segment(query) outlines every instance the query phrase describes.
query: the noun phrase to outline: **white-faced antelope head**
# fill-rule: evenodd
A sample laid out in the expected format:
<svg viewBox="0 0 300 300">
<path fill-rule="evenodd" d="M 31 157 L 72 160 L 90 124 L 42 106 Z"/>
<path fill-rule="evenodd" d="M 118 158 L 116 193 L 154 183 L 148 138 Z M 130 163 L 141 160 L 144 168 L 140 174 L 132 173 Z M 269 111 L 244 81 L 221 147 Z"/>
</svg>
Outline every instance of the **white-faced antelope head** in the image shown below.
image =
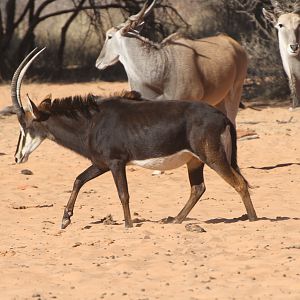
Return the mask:
<svg viewBox="0 0 300 300">
<path fill-rule="evenodd" d="M 263 13 L 266 19 L 273 24 L 276 29 L 277 29 L 278 33 L 279 42 L 281 50 L 286 51 L 288 55 L 292 56 L 298 56 L 300 52 L 300 5 L 298 4 L 294 6 L 294 10 L 291 12 L 285 12 L 280 6 L 277 1 L 272 1 L 273 6 L 275 11 L 271 12 L 263 8 Z"/>
<path fill-rule="evenodd" d="M 122 47 L 122 42 L 124 42 L 124 38 L 128 38 L 136 36 L 139 36 L 140 32 L 143 28 L 144 22 L 145 17 L 150 13 L 155 5 L 156 0 L 154 0 L 149 7 L 146 2 L 141 10 L 138 14 L 130 16 L 126 22 L 122 23 L 117 26 L 113 27 L 106 32 L 106 39 L 102 49 L 98 58 L 96 62 L 96 66 L 98 69 L 103 70 L 110 66 L 114 65 L 119 61 L 120 53 L 124 47 Z"/>
<path fill-rule="evenodd" d="M 21 96 L 21 88 L 22 80 L 27 70 L 31 64 L 35 59 L 45 48 L 40 51 L 36 48 L 24 59 L 14 74 L 11 85 L 11 92 L 12 102 L 16 112 L 18 119 L 20 127 L 20 131 L 19 138 L 15 155 L 15 159 L 16 163 L 23 163 L 27 161 L 29 156 L 41 143 L 46 137 L 46 133 L 43 131 L 42 126 L 39 121 L 40 121 L 47 116 L 45 114 L 40 112 L 35 105 L 30 99 L 28 94 L 26 98 L 27 102 L 25 107 L 23 107 Z"/>
<path fill-rule="evenodd" d="M 291 92 L 292 104 L 292 110 L 300 107 L 300 4 L 295 2 L 292 12 L 287 12 L 281 7 L 277 1 L 271 1 L 274 9 L 273 12 L 268 11 L 263 8 L 263 13 L 266 19 L 273 24 L 273 26 L 277 29 L 278 33 L 279 46 L 283 67 L 289 79 L 289 83 Z"/>
</svg>

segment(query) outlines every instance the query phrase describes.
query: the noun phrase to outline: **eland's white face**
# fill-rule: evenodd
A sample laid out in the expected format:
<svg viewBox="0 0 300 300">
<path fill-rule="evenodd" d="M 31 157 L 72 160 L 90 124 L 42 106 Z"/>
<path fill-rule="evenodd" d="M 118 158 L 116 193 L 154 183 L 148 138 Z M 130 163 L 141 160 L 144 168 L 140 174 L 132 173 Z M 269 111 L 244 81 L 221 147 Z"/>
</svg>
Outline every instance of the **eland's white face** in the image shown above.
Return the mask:
<svg viewBox="0 0 300 300">
<path fill-rule="evenodd" d="M 288 13 L 281 15 L 278 19 L 277 24 L 274 26 L 277 28 L 278 32 L 279 41 L 281 49 L 286 49 L 288 55 L 294 57 L 299 55 L 300 51 L 300 15 L 295 13 Z"/>
<path fill-rule="evenodd" d="M 123 58 L 126 54 L 122 41 L 124 37 L 128 37 L 134 35 L 139 35 L 140 31 L 144 24 L 144 19 L 152 10 L 156 3 L 156 0 L 154 0 L 149 6 L 146 0 L 143 7 L 139 13 L 134 15 L 130 16 L 126 22 L 122 23 L 116 27 L 109 29 L 106 34 L 106 39 L 104 45 L 96 62 L 96 67 L 101 70 L 103 70 L 110 66 L 114 65 L 119 61 L 119 57 L 123 54 Z"/>
<path fill-rule="evenodd" d="M 120 46 L 121 42 L 120 41 L 122 37 L 121 32 L 122 31 L 115 28 L 112 28 L 107 31 L 106 35 L 106 39 L 102 49 L 98 58 L 96 62 L 96 67 L 101 70 L 103 70 L 110 66 L 111 66 L 115 64 L 119 61 L 120 51 Z"/>
</svg>

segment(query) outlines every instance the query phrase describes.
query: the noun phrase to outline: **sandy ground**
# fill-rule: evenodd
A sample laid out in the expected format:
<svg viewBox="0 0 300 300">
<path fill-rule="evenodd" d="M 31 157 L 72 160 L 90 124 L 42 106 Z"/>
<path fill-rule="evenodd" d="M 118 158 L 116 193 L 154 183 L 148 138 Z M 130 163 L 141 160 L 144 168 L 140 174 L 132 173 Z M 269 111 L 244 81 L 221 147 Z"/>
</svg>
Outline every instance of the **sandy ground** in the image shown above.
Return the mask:
<svg viewBox="0 0 300 300">
<path fill-rule="evenodd" d="M 207 167 L 205 174 L 207 190 L 202 199 L 192 211 L 187 221 L 180 225 L 164 225 L 157 222 L 164 217 L 176 215 L 185 203 L 189 194 L 189 186 L 185 166 L 160 176 L 152 176 L 151 171 L 128 167 L 128 177 L 131 200 L 131 210 L 137 220 L 145 220 L 129 230 L 124 228 L 122 211 L 111 176 L 107 174 L 87 184 L 79 195 L 71 225 L 65 230 L 59 230 L 64 207 L 68 199 L 75 177 L 89 165 L 88 161 L 61 147 L 46 141 L 33 154 L 25 165 L 16 165 L 13 158 L 18 136 L 18 124 L 15 116 L 0 117 L 0 201 L 0 299 L 161 299 L 300 299 L 300 138 L 300 111 L 292 113 L 285 107 L 265 107 L 260 111 L 248 109 L 239 112 L 238 125 L 240 129 L 257 131 L 258 139 L 238 141 L 239 163 L 243 173 L 253 186 L 252 199 L 260 219 L 256 222 L 243 221 L 244 208 L 238 195 Z M 25 85 L 23 91 L 28 92 L 37 102 L 51 92 L 54 97 L 89 92 L 105 94 L 126 88 L 126 84 L 95 83 L 75 85 Z M 9 87 L 0 85 L 0 109 L 10 104 Z M 197 224 L 207 232 L 191 232 L 186 229 L 187 224 Z M 117 225 L 105 225 L 101 220 L 110 213 Z M 23 169 L 30 169 L 34 175 L 21 175 Z"/>
</svg>

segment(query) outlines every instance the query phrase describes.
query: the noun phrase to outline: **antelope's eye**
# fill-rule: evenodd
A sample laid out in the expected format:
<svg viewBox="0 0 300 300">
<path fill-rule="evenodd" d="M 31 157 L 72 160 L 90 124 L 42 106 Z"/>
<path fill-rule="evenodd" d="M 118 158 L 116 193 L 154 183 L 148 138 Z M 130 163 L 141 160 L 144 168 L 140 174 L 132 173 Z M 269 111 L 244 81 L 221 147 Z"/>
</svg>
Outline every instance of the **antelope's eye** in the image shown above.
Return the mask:
<svg viewBox="0 0 300 300">
<path fill-rule="evenodd" d="M 284 25 L 280 23 L 281 24 L 276 25 L 280 28 L 283 28 L 284 26 Z"/>
<path fill-rule="evenodd" d="M 111 39 L 112 37 L 112 35 L 108 35 L 108 39 Z"/>
</svg>

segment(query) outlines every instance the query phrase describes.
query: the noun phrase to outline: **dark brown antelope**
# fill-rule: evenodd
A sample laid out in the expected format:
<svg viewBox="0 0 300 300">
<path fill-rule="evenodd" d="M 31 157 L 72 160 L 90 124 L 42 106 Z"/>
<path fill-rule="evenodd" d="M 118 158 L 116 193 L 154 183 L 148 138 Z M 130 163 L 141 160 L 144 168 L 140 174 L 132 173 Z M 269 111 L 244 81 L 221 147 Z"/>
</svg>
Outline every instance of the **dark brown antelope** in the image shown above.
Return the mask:
<svg viewBox="0 0 300 300">
<path fill-rule="evenodd" d="M 21 82 L 24 75 L 29 66 L 41 51 L 35 50 L 28 55 L 15 72 L 11 86 L 12 102 L 16 110 L 21 129 L 19 140 L 15 157 L 17 163 L 25 162 L 33 151 L 47 138 L 91 160 L 91 166 L 76 178 L 71 195 L 64 212 L 62 223 L 62 228 L 66 228 L 70 224 L 76 199 L 80 189 L 85 183 L 109 171 L 112 173 L 123 208 L 126 227 L 133 227 L 129 206 L 129 198 L 126 174 L 126 165 L 132 164 L 151 169 L 162 170 L 173 169 L 187 163 L 188 172 L 191 188 L 191 194 L 189 200 L 180 212 L 172 221 L 176 223 L 181 223 L 201 197 L 205 190 L 203 174 L 204 163 L 214 170 L 239 193 L 243 201 L 250 221 L 257 219 L 248 190 L 248 183 L 241 174 L 237 162 L 236 132 L 233 125 L 225 115 L 216 109 L 206 104 L 202 103 L 179 101 L 149 101 L 140 99 L 137 93 L 132 92 L 122 97 L 118 96 L 105 99 L 91 95 L 84 97 L 73 97 L 52 100 L 46 99 L 37 106 L 28 98 L 28 108 L 23 108 L 20 94 Z M 225 151 L 227 139 L 231 140 L 230 151 Z"/>
</svg>

